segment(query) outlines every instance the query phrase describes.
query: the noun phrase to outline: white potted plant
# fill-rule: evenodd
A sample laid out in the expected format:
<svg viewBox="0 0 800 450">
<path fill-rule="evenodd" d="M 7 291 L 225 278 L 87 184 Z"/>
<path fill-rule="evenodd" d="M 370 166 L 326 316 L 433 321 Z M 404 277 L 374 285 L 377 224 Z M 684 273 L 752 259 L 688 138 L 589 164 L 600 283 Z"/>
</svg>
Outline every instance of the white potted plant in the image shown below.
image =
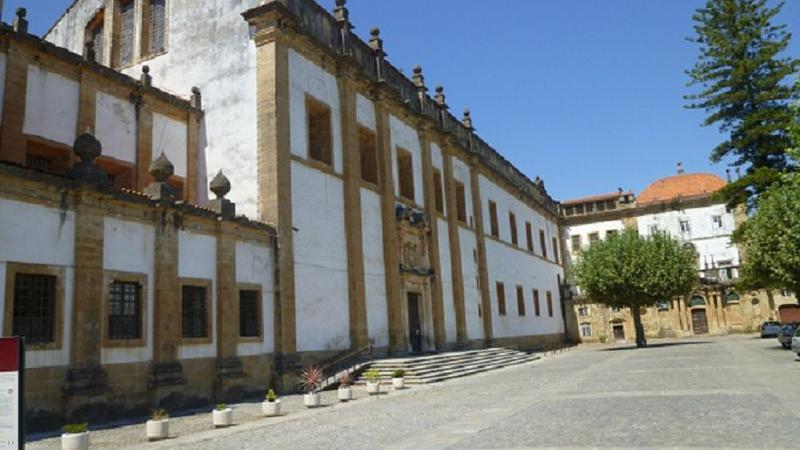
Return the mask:
<svg viewBox="0 0 800 450">
<path fill-rule="evenodd" d="M 369 395 L 378 395 L 380 392 L 380 373 L 376 368 L 372 368 L 367 370 L 364 375 L 367 380 L 366 384 L 367 386 L 367 391 Z"/>
<path fill-rule="evenodd" d="M 396 369 L 393 374 L 392 381 L 393 388 L 396 390 L 400 390 L 405 388 L 405 370 L 401 369 Z"/>
<path fill-rule="evenodd" d="M 232 426 L 232 409 L 224 403 L 221 403 L 216 405 L 215 409 L 212 412 L 212 416 L 213 426 L 216 428 Z"/>
<path fill-rule="evenodd" d="M 61 446 L 62 450 L 88 450 L 89 446 L 89 438 L 88 423 L 81 423 L 79 424 L 68 424 L 63 427 L 63 433 L 61 436 Z"/>
<path fill-rule="evenodd" d="M 346 402 L 352 399 L 352 391 L 350 377 L 348 373 L 344 373 L 339 379 L 338 398 L 341 402 Z"/>
<path fill-rule="evenodd" d="M 267 417 L 272 417 L 281 415 L 281 403 L 273 389 L 269 389 L 266 395 L 265 401 L 262 404 L 262 410 L 263 414 Z"/>
<path fill-rule="evenodd" d="M 146 422 L 146 436 L 149 441 L 160 440 L 165 439 L 169 437 L 169 415 L 164 409 L 158 409 L 153 412 L 151 419 Z"/>
<path fill-rule="evenodd" d="M 319 367 L 313 366 L 303 370 L 300 374 L 300 385 L 306 392 L 304 396 L 304 403 L 307 408 L 312 408 L 319 407 L 321 403 L 321 398 L 318 391 L 321 386 L 323 378 L 322 370 Z"/>
</svg>

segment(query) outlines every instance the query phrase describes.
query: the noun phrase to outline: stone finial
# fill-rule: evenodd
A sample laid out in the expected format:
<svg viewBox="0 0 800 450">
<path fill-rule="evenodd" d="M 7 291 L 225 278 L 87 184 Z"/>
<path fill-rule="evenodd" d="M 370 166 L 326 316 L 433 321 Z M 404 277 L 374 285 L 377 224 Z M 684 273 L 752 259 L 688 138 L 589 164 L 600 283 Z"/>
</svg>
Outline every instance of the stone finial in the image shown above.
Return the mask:
<svg viewBox="0 0 800 450">
<path fill-rule="evenodd" d="M 424 76 L 422 72 L 422 67 L 419 65 L 415 65 L 412 70 L 412 75 L 411 79 L 417 87 L 424 90 L 425 89 Z"/>
<path fill-rule="evenodd" d="M 467 129 L 472 130 L 473 128 L 473 121 L 472 123 L 471 113 L 469 109 L 465 109 L 463 113 L 462 123 Z"/>
<path fill-rule="evenodd" d="M 147 65 L 143 65 L 141 69 L 142 70 L 142 74 L 140 77 L 140 83 L 144 86 L 148 87 L 152 86 L 152 77 L 150 74 L 150 67 Z"/>
<path fill-rule="evenodd" d="M 346 0 L 336 0 L 334 9 L 333 10 L 333 14 L 335 18 L 338 22 L 349 22 L 349 12 L 346 6 Z"/>
<path fill-rule="evenodd" d="M 221 169 L 212 180 L 210 183 L 210 190 L 216 195 L 218 199 L 222 199 L 225 195 L 229 193 L 231 189 L 231 184 L 228 178 L 223 174 Z"/>
<path fill-rule="evenodd" d="M 437 104 L 442 107 L 446 109 L 447 108 L 446 101 L 446 97 L 444 93 L 444 88 L 440 85 L 435 87 L 435 94 L 434 98 Z"/>
<path fill-rule="evenodd" d="M 193 107 L 197 109 L 202 109 L 202 96 L 201 92 L 199 88 L 195 86 L 191 88 L 192 95 L 191 98 L 190 102 Z"/>
<path fill-rule="evenodd" d="M 731 172 L 730 168 L 726 168 L 726 176 L 727 182 L 731 183 Z"/>
<path fill-rule="evenodd" d="M 79 136 L 75 141 L 73 145 L 73 151 L 80 160 L 80 161 L 71 168 L 67 175 L 71 179 L 78 181 L 84 184 L 90 184 L 104 187 L 108 185 L 108 175 L 101 167 L 95 164 L 95 159 L 102 154 L 102 144 L 92 134 L 87 132 Z"/>
<path fill-rule="evenodd" d="M 209 185 L 210 189 L 217 197 L 217 198 L 209 202 L 209 209 L 213 210 L 223 218 L 227 219 L 231 219 L 235 217 L 235 203 L 223 197 L 231 191 L 231 184 L 228 178 L 223 173 L 221 169 L 212 180 Z"/>
<path fill-rule="evenodd" d="M 680 174 L 684 174 L 684 167 L 682 162 L 678 162 L 677 165 L 677 174 L 682 175 Z"/>
<path fill-rule="evenodd" d="M 370 34 L 371 36 L 369 40 L 370 47 L 380 56 L 386 56 L 383 47 L 383 41 L 380 37 L 380 30 L 377 26 L 371 29 Z"/>
<path fill-rule="evenodd" d="M 149 173 L 157 183 L 165 183 L 174 173 L 174 166 L 162 151 L 159 157 L 152 161 L 149 167 Z"/>
<path fill-rule="evenodd" d="M 176 189 L 166 182 L 174 173 L 174 166 L 162 151 L 159 157 L 152 161 L 149 167 L 149 174 L 153 177 L 154 181 L 146 188 L 145 193 L 153 199 L 158 201 L 165 202 L 174 201 L 177 197 L 178 193 Z"/>
<path fill-rule="evenodd" d="M 14 31 L 20 33 L 27 34 L 28 30 L 28 21 L 26 20 L 27 12 L 26 8 L 20 7 L 16 9 L 16 16 L 14 20 L 12 25 Z"/>
</svg>

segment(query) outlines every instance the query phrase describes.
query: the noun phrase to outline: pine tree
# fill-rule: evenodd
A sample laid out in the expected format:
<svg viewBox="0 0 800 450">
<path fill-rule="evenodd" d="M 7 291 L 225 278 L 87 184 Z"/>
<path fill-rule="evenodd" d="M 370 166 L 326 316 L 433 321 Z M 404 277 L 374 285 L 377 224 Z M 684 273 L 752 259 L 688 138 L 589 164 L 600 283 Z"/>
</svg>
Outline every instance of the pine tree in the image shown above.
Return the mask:
<svg viewBox="0 0 800 450">
<path fill-rule="evenodd" d="M 699 57 L 694 67 L 686 73 L 693 79 L 688 86 L 701 85 L 703 89 L 698 93 L 684 97 L 691 102 L 688 108 L 705 110 L 708 114 L 702 126 L 718 125 L 721 133 L 726 134 L 726 140 L 712 150 L 711 162 L 719 162 L 727 158 L 731 166 L 745 168 L 745 175 L 721 192 L 732 205 L 751 200 L 779 178 L 778 172 L 787 170 L 786 150 L 792 146 L 789 131 L 793 120 L 789 106 L 797 91 L 789 79 L 794 73 L 800 61 L 781 56 L 792 37 L 784 25 L 774 25 L 772 21 L 785 4 L 781 2 L 774 7 L 767 6 L 767 0 L 707 0 L 705 7 L 697 9 L 693 17 L 696 36 L 688 40 L 699 44 Z"/>
</svg>

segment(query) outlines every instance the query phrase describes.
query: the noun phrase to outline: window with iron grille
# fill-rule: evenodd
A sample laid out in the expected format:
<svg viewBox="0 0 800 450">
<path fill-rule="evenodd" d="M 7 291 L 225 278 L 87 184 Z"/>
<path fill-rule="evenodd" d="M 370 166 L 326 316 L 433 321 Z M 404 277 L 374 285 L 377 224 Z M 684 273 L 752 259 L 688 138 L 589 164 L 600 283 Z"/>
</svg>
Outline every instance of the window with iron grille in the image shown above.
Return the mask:
<svg viewBox="0 0 800 450">
<path fill-rule="evenodd" d="M 361 178 L 365 181 L 376 184 L 378 183 L 378 166 L 376 140 L 375 133 L 368 129 L 363 127 L 359 127 L 359 139 Z"/>
<path fill-rule="evenodd" d="M 572 235 L 571 237 L 571 241 L 572 251 L 575 252 L 581 250 L 582 244 L 580 235 Z"/>
<path fill-rule="evenodd" d="M 530 223 L 526 221 L 525 226 L 526 236 L 527 250 L 530 252 L 534 252 L 534 247 L 532 235 L 532 227 Z"/>
<path fill-rule="evenodd" d="M 547 259 L 547 251 L 546 244 L 545 231 L 543 230 L 539 230 L 539 235 L 540 245 L 542 252 L 542 257 L 546 259 Z"/>
<path fill-rule="evenodd" d="M 208 337 L 207 325 L 206 292 L 206 288 L 199 286 L 182 286 L 182 338 L 204 338 Z"/>
<path fill-rule="evenodd" d="M 53 343 L 54 339 L 56 297 L 56 277 L 51 275 L 33 274 L 20 274 L 15 274 L 14 286 L 13 321 L 12 334 L 25 337 L 28 343 L 38 344 Z"/>
<path fill-rule="evenodd" d="M 525 316 L 525 303 L 523 287 L 521 286 L 517 286 L 516 289 L 517 299 L 518 315 L 521 316 Z"/>
<path fill-rule="evenodd" d="M 466 224 L 467 222 L 466 196 L 465 189 L 465 185 L 458 181 L 454 181 L 455 190 L 456 198 L 456 206 L 457 220 L 462 223 Z"/>
<path fill-rule="evenodd" d="M 260 328 L 259 323 L 260 311 L 259 292 L 251 290 L 243 290 L 239 292 L 239 315 L 240 337 L 260 337 Z"/>
<path fill-rule="evenodd" d="M 496 290 L 498 305 L 498 311 L 499 315 L 504 316 L 506 315 L 506 308 L 505 297 L 504 284 L 501 282 L 496 282 Z"/>
<path fill-rule="evenodd" d="M 553 302 L 552 293 L 549 291 L 547 291 L 546 294 L 548 313 L 549 317 L 553 317 Z"/>
<path fill-rule="evenodd" d="M 309 159 L 317 161 L 329 165 L 333 165 L 332 140 L 332 129 L 331 112 L 329 107 L 323 103 L 310 98 L 308 98 L 306 103 L 308 130 Z"/>
<path fill-rule="evenodd" d="M 138 282 L 123 282 L 115 281 L 110 285 L 109 299 L 108 322 L 108 336 L 109 340 L 137 339 L 141 338 L 141 308 L 140 293 L 141 289 Z"/>
<path fill-rule="evenodd" d="M 149 36 L 149 53 L 154 54 L 162 52 L 165 50 L 165 38 L 166 16 L 166 0 L 149 0 L 150 4 L 149 13 L 150 11 Z"/>
<path fill-rule="evenodd" d="M 119 44 L 119 66 L 125 66 L 130 65 L 133 61 L 134 27 L 134 0 L 129 0 L 120 4 L 120 21 Z"/>
<path fill-rule="evenodd" d="M 412 154 L 406 150 L 398 148 L 397 153 L 398 184 L 400 196 L 412 202 L 416 201 L 415 200 L 414 172 Z"/>
<path fill-rule="evenodd" d="M 509 213 L 509 222 L 511 241 L 513 245 L 517 245 L 518 243 L 516 220 L 514 213 L 510 212 Z"/>
<path fill-rule="evenodd" d="M 539 291 L 536 289 L 533 290 L 533 295 L 534 313 L 536 317 L 540 317 L 540 302 Z"/>
<path fill-rule="evenodd" d="M 26 165 L 28 168 L 45 172 L 50 172 L 52 165 L 52 161 L 47 158 L 35 155 L 30 154 L 26 154 Z"/>
<path fill-rule="evenodd" d="M 497 213 L 497 207 L 494 201 L 489 200 L 488 206 L 490 219 L 490 231 L 492 236 L 499 239 L 499 229 Z"/>
<path fill-rule="evenodd" d="M 434 168 L 433 171 L 434 195 L 434 202 L 436 211 L 444 215 L 444 199 L 442 185 L 442 175 L 439 170 Z"/>
<path fill-rule="evenodd" d="M 95 56 L 94 62 L 103 63 L 104 39 L 104 10 L 101 9 L 88 23 L 85 32 L 85 41 L 87 45 L 91 42 Z"/>
</svg>

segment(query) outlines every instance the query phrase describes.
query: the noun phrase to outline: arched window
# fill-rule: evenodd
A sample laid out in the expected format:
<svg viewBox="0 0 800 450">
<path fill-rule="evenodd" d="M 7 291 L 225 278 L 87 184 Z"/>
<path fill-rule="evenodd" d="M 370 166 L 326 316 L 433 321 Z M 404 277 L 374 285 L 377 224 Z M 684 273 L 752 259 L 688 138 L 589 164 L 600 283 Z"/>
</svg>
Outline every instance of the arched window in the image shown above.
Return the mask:
<svg viewBox="0 0 800 450">
<path fill-rule="evenodd" d="M 695 296 L 692 296 L 689 302 L 689 307 L 703 306 L 707 305 L 705 300 L 702 296 L 698 295 L 693 295 Z"/>
</svg>

